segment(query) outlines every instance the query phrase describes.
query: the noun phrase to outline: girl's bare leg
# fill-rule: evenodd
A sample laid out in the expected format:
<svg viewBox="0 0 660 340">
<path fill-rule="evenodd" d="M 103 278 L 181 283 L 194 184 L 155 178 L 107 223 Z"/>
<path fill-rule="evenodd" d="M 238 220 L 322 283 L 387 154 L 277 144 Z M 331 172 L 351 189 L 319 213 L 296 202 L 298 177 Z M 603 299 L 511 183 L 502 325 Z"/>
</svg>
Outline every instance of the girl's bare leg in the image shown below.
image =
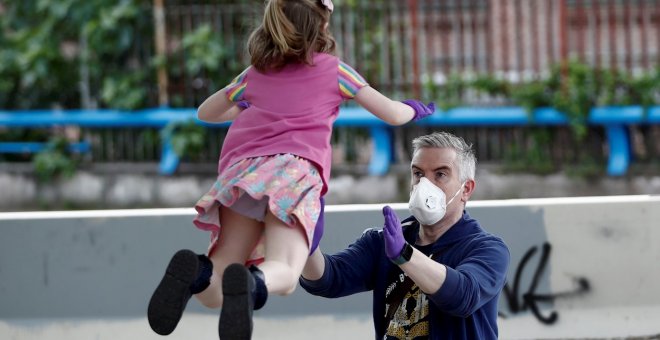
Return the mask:
<svg viewBox="0 0 660 340">
<path fill-rule="evenodd" d="M 222 292 L 222 275 L 225 269 L 229 264 L 236 263 L 244 264 L 250 254 L 262 235 L 263 229 L 263 224 L 256 220 L 244 216 L 235 212 L 229 208 L 222 206 L 220 208 L 220 221 L 221 229 L 219 237 L 219 243 L 216 248 L 210 259 L 213 264 L 213 273 L 211 277 L 209 287 L 202 292 L 195 295 L 200 302 L 205 306 L 211 308 L 217 308 L 222 306 L 223 295 Z"/>
<path fill-rule="evenodd" d="M 224 280 L 225 296 L 219 324 L 219 335 L 221 339 L 251 339 L 253 326 L 252 315 L 254 309 L 263 306 L 269 293 L 281 295 L 288 295 L 294 291 L 308 255 L 308 248 L 305 234 L 300 227 L 291 228 L 268 212 L 265 218 L 265 261 L 258 266 L 259 270 L 249 270 L 241 265 L 233 264 L 226 269 Z"/>
<path fill-rule="evenodd" d="M 269 211 L 265 218 L 265 245 L 266 251 L 265 262 L 261 263 L 258 267 L 263 272 L 267 289 L 269 293 L 280 295 L 286 295 L 290 294 L 294 291 L 303 268 L 306 262 L 309 251 L 305 234 L 301 226 L 297 226 L 292 228 L 277 218 Z"/>
</svg>

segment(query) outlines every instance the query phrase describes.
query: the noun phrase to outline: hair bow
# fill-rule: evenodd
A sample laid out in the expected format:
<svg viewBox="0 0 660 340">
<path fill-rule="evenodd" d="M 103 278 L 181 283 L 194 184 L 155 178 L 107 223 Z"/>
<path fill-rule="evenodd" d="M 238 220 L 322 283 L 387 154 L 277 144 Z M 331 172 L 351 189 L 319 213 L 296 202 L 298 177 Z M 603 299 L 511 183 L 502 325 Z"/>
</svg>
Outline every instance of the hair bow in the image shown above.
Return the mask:
<svg viewBox="0 0 660 340">
<path fill-rule="evenodd" d="M 333 11 L 334 7 L 332 0 L 321 0 L 322 4 L 331 12 Z"/>
</svg>

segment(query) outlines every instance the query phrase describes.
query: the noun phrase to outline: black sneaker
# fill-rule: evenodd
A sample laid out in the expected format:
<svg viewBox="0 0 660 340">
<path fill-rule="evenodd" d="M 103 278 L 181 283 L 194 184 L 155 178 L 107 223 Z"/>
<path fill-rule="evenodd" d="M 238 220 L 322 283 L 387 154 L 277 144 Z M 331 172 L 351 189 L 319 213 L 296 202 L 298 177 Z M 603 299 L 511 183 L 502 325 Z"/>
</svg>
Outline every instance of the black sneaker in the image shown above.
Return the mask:
<svg viewBox="0 0 660 340">
<path fill-rule="evenodd" d="M 148 310 L 148 321 L 153 331 L 161 335 L 167 335 L 173 332 L 180 320 L 187 303 L 192 295 L 190 288 L 191 284 L 195 281 L 198 275 L 198 256 L 193 252 L 189 250 L 179 250 L 172 258 L 160 283 L 154 292 L 149 303 Z"/>
<path fill-rule="evenodd" d="M 221 340 L 250 340 L 253 328 L 252 318 L 254 302 L 253 301 L 253 296 L 255 288 L 255 281 L 248 269 L 241 264 L 235 263 L 230 265 L 225 269 L 222 282 L 223 296 L 223 304 L 219 324 L 219 336 Z"/>
</svg>

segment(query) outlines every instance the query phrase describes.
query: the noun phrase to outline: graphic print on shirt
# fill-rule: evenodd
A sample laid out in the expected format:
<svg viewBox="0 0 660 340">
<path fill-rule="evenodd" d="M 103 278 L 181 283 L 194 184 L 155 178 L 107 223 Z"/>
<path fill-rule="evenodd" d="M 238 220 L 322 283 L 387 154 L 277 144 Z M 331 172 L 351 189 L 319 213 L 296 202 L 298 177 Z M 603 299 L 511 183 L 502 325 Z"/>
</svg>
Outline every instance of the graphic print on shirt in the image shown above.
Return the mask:
<svg viewBox="0 0 660 340">
<path fill-rule="evenodd" d="M 384 339 L 388 340 L 399 339 L 405 340 L 422 339 L 427 339 L 429 335 L 429 323 L 428 319 L 429 313 L 429 303 L 427 297 L 415 283 L 412 288 L 405 294 L 401 303 L 389 323 Z"/>
</svg>

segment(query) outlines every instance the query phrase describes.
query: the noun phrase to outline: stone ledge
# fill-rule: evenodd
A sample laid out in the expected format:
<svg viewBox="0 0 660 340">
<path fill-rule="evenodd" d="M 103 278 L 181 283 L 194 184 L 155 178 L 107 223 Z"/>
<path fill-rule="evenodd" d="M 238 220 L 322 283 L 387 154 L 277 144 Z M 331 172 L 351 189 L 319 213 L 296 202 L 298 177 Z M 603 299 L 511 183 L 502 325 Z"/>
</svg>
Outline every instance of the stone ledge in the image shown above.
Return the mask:
<svg viewBox="0 0 660 340">
<path fill-rule="evenodd" d="M 192 206 L 211 186 L 216 177 L 202 174 L 179 175 L 168 177 L 143 173 L 102 172 L 78 171 L 73 178 L 49 183 L 39 183 L 30 173 L 0 172 L 0 187 L 2 191 L 0 198 L 0 211 L 27 210 L 133 208 L 164 207 L 181 207 Z M 641 176 L 618 178 L 605 177 L 597 180 L 576 179 L 560 174 L 543 176 L 526 174 L 499 174 L 488 167 L 481 167 L 477 174 L 477 187 L 472 200 L 554 197 L 660 194 L 660 176 Z M 332 178 L 326 200 L 327 204 L 406 202 L 408 197 L 409 179 L 407 172 L 398 169 L 391 174 L 383 176 L 368 176 L 340 175 Z"/>
</svg>

